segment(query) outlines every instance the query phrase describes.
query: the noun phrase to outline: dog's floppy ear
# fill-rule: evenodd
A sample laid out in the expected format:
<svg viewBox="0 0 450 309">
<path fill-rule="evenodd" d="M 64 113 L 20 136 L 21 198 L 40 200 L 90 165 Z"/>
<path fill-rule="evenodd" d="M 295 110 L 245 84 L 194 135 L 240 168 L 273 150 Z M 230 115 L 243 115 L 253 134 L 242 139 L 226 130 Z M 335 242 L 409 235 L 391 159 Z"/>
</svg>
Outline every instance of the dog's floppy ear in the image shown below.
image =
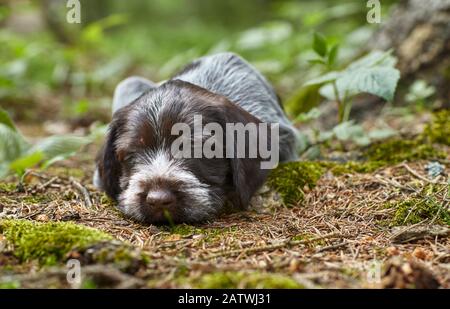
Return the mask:
<svg viewBox="0 0 450 309">
<path fill-rule="evenodd" d="M 256 124 L 256 134 L 249 134 L 249 139 L 246 139 L 245 146 L 245 157 L 238 157 L 237 153 L 238 151 L 237 136 L 234 137 L 234 151 L 233 156 L 230 160 L 232 175 L 232 179 L 234 191 L 229 198 L 233 205 L 241 209 L 245 209 L 248 205 L 252 196 L 264 183 L 268 174 L 268 169 L 261 169 L 261 161 L 262 161 L 257 148 L 259 140 L 258 126 L 261 121 L 240 107 L 227 100 L 223 104 L 225 111 L 225 116 L 227 124 L 243 124 L 244 126 L 250 123 Z M 256 158 L 249 158 L 249 147 L 256 147 Z M 270 140 L 267 140 L 268 144 L 270 145 Z M 270 137 L 269 133 L 267 133 L 267 137 Z M 228 133 L 226 138 L 229 138 Z"/>
<path fill-rule="evenodd" d="M 106 137 L 106 141 L 99 153 L 96 160 L 97 162 L 97 170 L 93 180 L 98 182 L 96 185 L 100 185 L 103 190 L 112 198 L 116 201 L 120 192 L 120 188 L 121 164 L 116 152 L 115 143 L 119 133 L 120 123 L 114 120 L 110 125 L 109 130 Z"/>
<path fill-rule="evenodd" d="M 112 114 L 113 114 L 120 109 L 130 104 L 146 92 L 157 87 L 157 85 L 151 81 L 141 77 L 137 76 L 133 76 L 127 78 L 119 83 L 116 87 L 114 93 L 112 109 Z"/>
</svg>

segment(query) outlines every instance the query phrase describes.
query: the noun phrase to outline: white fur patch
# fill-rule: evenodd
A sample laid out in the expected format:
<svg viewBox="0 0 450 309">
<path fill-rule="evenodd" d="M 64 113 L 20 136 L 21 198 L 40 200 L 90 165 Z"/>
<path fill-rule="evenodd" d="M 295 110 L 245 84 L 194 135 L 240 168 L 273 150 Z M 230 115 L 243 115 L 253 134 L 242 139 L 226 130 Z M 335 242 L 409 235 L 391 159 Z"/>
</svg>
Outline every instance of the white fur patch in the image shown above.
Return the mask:
<svg viewBox="0 0 450 309">
<path fill-rule="evenodd" d="M 144 190 L 141 185 L 142 183 L 156 178 L 160 178 L 170 180 L 175 180 L 181 184 L 180 188 L 191 201 L 191 205 L 189 205 L 189 216 L 193 218 L 200 218 L 208 215 L 213 211 L 212 198 L 207 185 L 200 182 L 194 174 L 182 167 L 181 161 L 174 159 L 170 159 L 169 154 L 161 150 L 155 153 L 149 153 L 139 159 L 144 163 L 137 164 L 134 168 L 134 172 L 130 178 L 127 189 L 122 192 L 119 198 L 125 213 L 139 220 L 143 220 L 142 214 L 139 210 L 140 204 L 139 194 Z"/>
</svg>

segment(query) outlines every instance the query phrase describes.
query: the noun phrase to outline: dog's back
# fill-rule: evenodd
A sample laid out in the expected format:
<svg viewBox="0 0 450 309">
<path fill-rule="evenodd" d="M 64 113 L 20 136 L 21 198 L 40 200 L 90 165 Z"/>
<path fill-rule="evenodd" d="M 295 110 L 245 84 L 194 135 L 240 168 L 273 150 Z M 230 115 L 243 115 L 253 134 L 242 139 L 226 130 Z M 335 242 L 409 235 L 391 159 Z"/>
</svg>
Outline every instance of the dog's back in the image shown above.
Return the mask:
<svg viewBox="0 0 450 309">
<path fill-rule="evenodd" d="M 295 160 L 297 157 L 297 132 L 285 115 L 282 109 L 277 96 L 274 90 L 264 77 L 250 64 L 235 54 L 231 53 L 222 53 L 200 58 L 187 66 L 171 79 L 177 79 L 191 83 L 206 89 L 214 93 L 226 96 L 230 100 L 239 105 L 244 109 L 264 122 L 271 123 L 279 123 L 280 127 L 280 161 L 286 161 Z"/>
</svg>

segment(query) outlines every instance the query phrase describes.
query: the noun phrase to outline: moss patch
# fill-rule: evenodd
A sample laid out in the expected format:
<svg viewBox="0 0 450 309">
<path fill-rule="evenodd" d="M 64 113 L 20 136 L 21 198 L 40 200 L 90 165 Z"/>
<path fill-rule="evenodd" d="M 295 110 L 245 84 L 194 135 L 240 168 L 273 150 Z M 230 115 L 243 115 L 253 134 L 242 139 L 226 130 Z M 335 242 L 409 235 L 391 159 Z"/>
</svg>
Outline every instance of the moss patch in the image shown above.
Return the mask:
<svg viewBox="0 0 450 309">
<path fill-rule="evenodd" d="M 16 281 L 9 281 L 7 282 L 0 282 L 0 289 L 19 289 L 21 286 L 20 282 Z"/>
<path fill-rule="evenodd" d="M 446 158 L 446 153 L 437 149 L 429 144 L 423 143 L 417 140 L 408 140 L 392 139 L 381 143 L 377 143 L 370 146 L 364 155 L 369 161 L 378 162 L 383 165 L 395 164 L 400 162 L 424 159 L 437 159 Z"/>
<path fill-rule="evenodd" d="M 187 285 L 194 288 L 217 289 L 242 288 L 289 288 L 293 289 L 300 288 L 305 288 L 288 276 L 279 274 L 259 273 L 254 272 L 250 273 L 246 272 L 239 272 L 229 271 L 227 272 L 219 272 L 207 274 L 195 279 L 178 279 L 177 281 L 182 285 Z"/>
<path fill-rule="evenodd" d="M 304 189 L 312 189 L 323 174 L 324 169 L 320 162 L 288 162 L 280 165 L 270 173 L 267 184 L 281 195 L 283 201 L 287 206 L 301 202 L 304 198 Z"/>
<path fill-rule="evenodd" d="M 433 121 L 429 124 L 427 126 L 424 131 L 422 135 L 424 139 L 428 140 L 433 143 L 438 143 L 450 146 L 450 110 L 446 109 L 433 114 Z"/>
<path fill-rule="evenodd" d="M 196 226 L 185 224 L 177 224 L 179 225 L 174 225 L 170 227 L 165 227 L 166 230 L 172 234 L 179 235 L 183 237 L 187 237 L 193 235 L 204 235 L 203 240 L 207 242 L 214 241 L 220 238 L 221 236 L 236 232 L 236 228 L 234 227 L 225 228 L 221 229 L 217 228 L 204 228 Z"/>
<path fill-rule="evenodd" d="M 206 233 L 204 229 L 190 225 L 186 224 L 179 224 L 168 228 L 168 231 L 173 234 L 177 234 L 183 236 L 188 236 L 198 234 L 204 234 Z"/>
<path fill-rule="evenodd" d="M 85 172 L 81 169 L 55 166 L 52 166 L 48 168 L 48 173 L 60 176 L 72 177 L 76 178 L 81 179 L 85 176 Z"/>
<path fill-rule="evenodd" d="M 450 212 L 443 208 L 441 204 L 430 197 L 421 199 L 419 198 L 411 198 L 406 200 L 388 203 L 384 206 L 387 208 L 395 208 L 395 213 L 390 223 L 391 226 L 408 225 L 415 224 L 427 219 L 431 220 L 436 218 L 436 223 L 443 223 L 450 226 Z"/>
<path fill-rule="evenodd" d="M 16 190 L 17 186 L 15 183 L 8 183 L 0 182 L 0 192 L 5 193 L 7 193 L 12 192 Z"/>
<path fill-rule="evenodd" d="M 55 199 L 49 194 L 34 194 L 32 195 L 28 195 L 21 197 L 21 201 L 25 203 L 26 204 L 41 204 L 49 202 Z"/>
<path fill-rule="evenodd" d="M 110 235 L 95 229 L 82 226 L 67 222 L 39 223 L 21 219 L 19 220 L 4 220 L 0 222 L 0 231 L 14 247 L 14 255 L 22 261 L 35 260 L 39 260 L 41 264 L 47 265 L 51 265 L 62 259 L 73 247 L 86 247 L 100 241 L 112 239 Z"/>
<path fill-rule="evenodd" d="M 294 241 L 307 241 L 317 237 L 316 235 L 305 233 L 301 234 L 298 234 L 292 237 L 291 239 Z M 307 247 L 313 248 L 319 245 L 319 246 L 323 246 L 326 245 L 326 241 L 323 239 L 318 239 L 320 240 L 313 241 L 306 244 Z"/>
<path fill-rule="evenodd" d="M 133 274 L 143 267 L 145 267 L 150 261 L 150 257 L 137 248 L 134 247 L 120 241 L 101 241 L 89 246 L 85 246 L 80 249 L 78 247 L 73 249 L 69 255 L 69 257 L 72 255 L 85 265 L 88 264 L 94 264 L 98 263 L 105 264 L 114 264 L 114 266 L 124 272 Z"/>
<path fill-rule="evenodd" d="M 359 173 L 369 173 L 374 171 L 378 169 L 384 165 L 383 162 L 374 161 L 362 162 L 355 161 L 351 161 L 344 163 L 339 163 L 327 161 L 323 161 L 319 163 L 325 168 L 332 172 L 334 175 L 338 176 L 346 174 Z"/>
</svg>

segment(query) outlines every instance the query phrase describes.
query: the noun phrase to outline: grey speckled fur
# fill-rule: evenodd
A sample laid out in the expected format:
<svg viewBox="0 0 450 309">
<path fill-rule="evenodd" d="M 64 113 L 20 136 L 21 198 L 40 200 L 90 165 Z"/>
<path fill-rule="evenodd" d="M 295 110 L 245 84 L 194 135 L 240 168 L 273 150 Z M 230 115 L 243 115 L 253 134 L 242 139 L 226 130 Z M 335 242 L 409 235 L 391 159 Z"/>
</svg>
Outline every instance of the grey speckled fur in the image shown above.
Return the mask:
<svg viewBox="0 0 450 309">
<path fill-rule="evenodd" d="M 237 55 L 228 52 L 203 57 L 196 60 L 180 73 L 174 76 L 172 80 L 177 79 L 191 83 L 206 89 L 214 93 L 226 96 L 230 100 L 261 120 L 268 123 L 280 123 L 280 162 L 297 160 L 297 149 L 298 133 L 284 114 L 277 97 L 272 87 L 264 77 L 249 63 Z M 117 87 L 114 95 L 113 112 L 122 107 L 132 102 L 146 91 L 158 85 L 141 77 L 130 77 L 121 82 Z"/>
</svg>

